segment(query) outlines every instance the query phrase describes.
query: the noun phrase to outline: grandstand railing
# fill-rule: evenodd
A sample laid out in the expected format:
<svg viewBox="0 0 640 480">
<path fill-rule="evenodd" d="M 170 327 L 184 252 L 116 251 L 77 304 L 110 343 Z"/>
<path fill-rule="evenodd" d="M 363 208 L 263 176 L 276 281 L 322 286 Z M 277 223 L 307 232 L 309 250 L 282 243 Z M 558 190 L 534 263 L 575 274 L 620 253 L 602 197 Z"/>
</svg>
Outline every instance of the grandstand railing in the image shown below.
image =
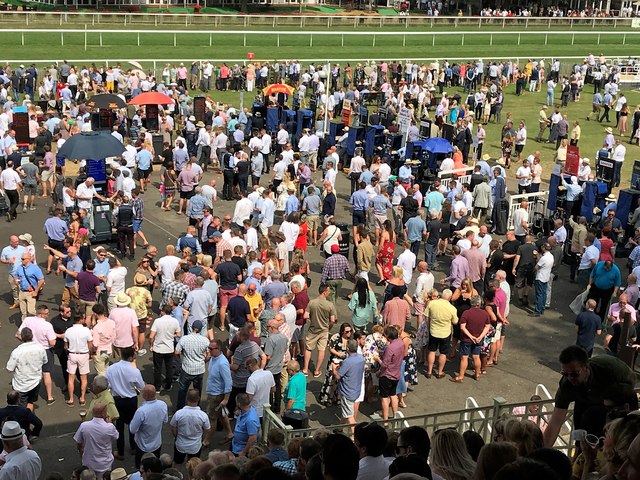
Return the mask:
<svg viewBox="0 0 640 480">
<path fill-rule="evenodd" d="M 492 406 L 480 406 L 474 401 L 467 399 L 466 408 L 455 410 L 411 416 L 398 416 L 397 418 L 384 420 L 375 414 L 368 420 L 384 425 L 391 430 L 400 430 L 408 426 L 419 426 L 425 428 L 431 436 L 435 431 L 450 428 L 462 433 L 467 430 L 472 430 L 481 435 L 485 442 L 490 442 L 493 438 L 495 425 L 500 419 L 507 417 L 522 419 L 528 419 L 544 429 L 547 423 L 554 404 L 553 399 L 546 398 L 536 401 L 509 403 L 502 397 L 495 397 Z M 340 425 L 320 426 L 295 430 L 288 426 L 284 427 L 287 442 L 294 437 L 307 437 L 311 436 L 320 429 L 326 429 L 332 432 L 343 432 L 350 435 L 351 425 L 338 424 Z M 562 428 L 555 445 L 556 448 L 571 454 L 573 447 L 571 440 L 571 435 L 573 428 L 573 412 L 570 408 L 567 414 L 567 419 Z M 265 408 L 265 412 L 263 428 L 267 427 L 284 428 L 281 426 L 275 427 L 277 421 L 282 422 L 271 410 Z M 268 435 L 268 431 L 263 431 L 263 439 Z"/>
<path fill-rule="evenodd" d="M 481 28 L 485 27 L 506 29 L 538 27 L 563 29 L 598 28 L 638 28 L 637 19 L 617 17 L 533 17 L 429 16 L 416 14 L 391 16 L 383 15 L 328 15 L 258 14 L 246 15 L 236 14 L 138 13 L 112 12 L 49 12 L 35 11 L 31 12 L 3 11 L 0 15 L 0 22 L 5 23 L 17 23 L 29 25 L 48 24 L 68 25 L 73 24 L 88 24 L 92 25 L 115 24 L 126 26 L 144 26 L 181 25 L 207 28 L 258 27 L 294 27 L 298 28 L 321 27 L 329 29 L 338 27 L 361 28 L 383 28 L 387 27 L 416 28 Z"/>
<path fill-rule="evenodd" d="M 438 176 L 442 185 L 448 188 L 450 183 L 453 179 L 453 175 L 457 175 L 457 181 L 461 184 L 470 183 L 471 179 L 471 175 L 475 167 L 466 167 L 461 169 L 441 171 L 438 172 Z"/>
</svg>

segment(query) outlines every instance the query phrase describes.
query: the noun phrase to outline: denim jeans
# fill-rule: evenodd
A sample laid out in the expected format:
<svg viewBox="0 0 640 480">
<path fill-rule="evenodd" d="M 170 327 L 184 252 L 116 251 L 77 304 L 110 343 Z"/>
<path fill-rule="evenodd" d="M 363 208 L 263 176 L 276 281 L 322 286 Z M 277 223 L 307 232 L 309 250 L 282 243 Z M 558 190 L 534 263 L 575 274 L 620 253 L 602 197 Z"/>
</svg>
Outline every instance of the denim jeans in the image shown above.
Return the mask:
<svg viewBox="0 0 640 480">
<path fill-rule="evenodd" d="M 534 307 L 535 312 L 540 314 L 544 313 L 545 306 L 547 294 L 547 282 L 543 282 L 536 279 L 534 283 L 535 289 L 535 309 Z"/>
<path fill-rule="evenodd" d="M 410 251 L 416 255 L 416 261 L 417 259 L 420 248 L 421 241 L 419 240 L 417 241 L 411 242 L 410 249 Z"/>
<path fill-rule="evenodd" d="M 430 269 L 432 270 L 436 269 L 437 265 L 437 259 L 436 255 L 437 245 L 432 245 L 426 241 L 424 249 L 425 251 L 425 260 L 429 266 Z"/>
<path fill-rule="evenodd" d="M 197 390 L 201 393 L 202 387 L 202 374 L 198 375 L 192 375 L 187 373 L 181 369 L 179 379 L 179 388 L 177 401 L 176 410 L 183 408 L 186 402 L 186 395 L 190 385 L 193 383 L 193 388 Z"/>
</svg>

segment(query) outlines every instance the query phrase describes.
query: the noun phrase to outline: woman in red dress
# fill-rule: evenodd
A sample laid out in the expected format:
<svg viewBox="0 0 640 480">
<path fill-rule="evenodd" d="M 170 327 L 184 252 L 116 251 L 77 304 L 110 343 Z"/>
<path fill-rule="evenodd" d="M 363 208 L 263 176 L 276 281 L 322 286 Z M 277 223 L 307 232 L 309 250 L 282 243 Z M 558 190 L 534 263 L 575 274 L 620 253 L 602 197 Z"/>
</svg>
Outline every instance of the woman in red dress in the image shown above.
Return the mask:
<svg viewBox="0 0 640 480">
<path fill-rule="evenodd" d="M 376 266 L 378 273 L 380 279 L 377 284 L 380 285 L 384 284 L 391 276 L 394 257 L 394 250 L 396 238 L 392 223 L 388 218 L 383 224 L 383 228 L 380 240 L 380 245 L 376 259 Z"/>
</svg>

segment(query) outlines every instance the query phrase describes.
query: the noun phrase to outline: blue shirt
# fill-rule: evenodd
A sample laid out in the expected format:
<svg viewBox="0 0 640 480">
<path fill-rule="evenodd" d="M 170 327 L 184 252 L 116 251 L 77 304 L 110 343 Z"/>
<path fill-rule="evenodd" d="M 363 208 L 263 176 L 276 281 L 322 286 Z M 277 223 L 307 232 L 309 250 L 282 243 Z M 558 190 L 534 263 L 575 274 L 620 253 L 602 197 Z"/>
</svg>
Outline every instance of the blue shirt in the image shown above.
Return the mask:
<svg viewBox="0 0 640 480">
<path fill-rule="evenodd" d="M 206 200 L 201 194 L 196 194 L 190 199 L 188 208 L 186 213 L 187 217 L 200 219 L 204 217 L 203 208 L 208 205 Z"/>
<path fill-rule="evenodd" d="M 69 230 L 67 223 L 58 217 L 51 217 L 45 221 L 44 225 L 44 229 L 49 239 L 57 241 L 62 242 Z"/>
<path fill-rule="evenodd" d="M 364 189 L 359 189 L 352 194 L 350 199 L 350 203 L 353 207 L 353 211 L 366 211 L 368 207 L 369 203 L 368 195 Z"/>
<path fill-rule="evenodd" d="M 10 260 L 13 258 L 15 259 L 13 263 L 8 264 L 9 268 L 9 275 L 15 276 L 18 267 L 22 266 L 21 259 L 23 253 L 27 252 L 27 250 L 24 246 L 20 245 L 14 248 L 10 246 L 5 247 L 0 254 L 0 258 L 3 260 Z"/>
<path fill-rule="evenodd" d="M 424 205 L 428 212 L 429 212 L 433 209 L 437 211 L 439 214 L 442 209 L 442 206 L 445 200 L 444 196 L 440 191 L 435 190 L 427 193 L 424 200 Z"/>
<path fill-rule="evenodd" d="M 359 178 L 359 182 L 364 182 L 368 185 L 370 185 L 373 177 L 374 176 L 372 172 L 368 170 L 364 170 L 360 175 Z"/>
<path fill-rule="evenodd" d="M 229 361 L 223 353 L 218 356 L 212 356 L 209 362 L 208 374 L 206 386 L 206 393 L 209 395 L 223 395 L 231 392 L 232 388 L 232 381 Z"/>
<path fill-rule="evenodd" d="M 605 261 L 601 261 L 596 264 L 591 273 L 591 277 L 595 286 L 602 290 L 609 289 L 621 285 L 621 276 L 619 268 L 614 263 L 608 271 L 604 268 Z"/>
<path fill-rule="evenodd" d="M 248 288 L 251 284 L 255 285 L 257 293 L 262 294 L 262 286 L 259 281 L 259 280 L 253 277 L 247 277 L 247 278 L 244 283 Z"/>
<path fill-rule="evenodd" d="M 362 384 L 364 376 L 365 362 L 364 357 L 361 355 L 356 353 L 354 354 L 349 354 L 343 361 L 338 369 L 338 373 L 341 377 L 338 386 L 339 393 L 349 401 L 354 401 L 359 398 L 362 388 Z"/>
<path fill-rule="evenodd" d="M 563 178 L 562 182 L 563 186 L 567 191 L 567 201 L 574 201 L 579 197 L 582 192 L 582 187 L 581 187 L 577 184 L 571 184 L 567 183 Z"/>
<path fill-rule="evenodd" d="M 411 218 L 406 222 L 405 226 L 407 230 L 407 240 L 410 242 L 414 242 L 421 241 L 423 237 L 423 233 L 427 231 L 425 222 L 418 216 L 416 216 Z"/>
<path fill-rule="evenodd" d="M 18 267 L 14 275 L 14 276 L 20 280 L 19 288 L 23 291 L 29 291 L 31 287 L 34 291 L 37 287 L 38 281 L 44 278 L 41 269 L 35 264 L 32 263 L 25 267 L 22 266 Z"/>
<path fill-rule="evenodd" d="M 481 170 L 480 169 L 480 174 L 488 176 L 490 179 L 492 176 L 492 172 L 491 168 L 487 162 L 483 160 L 476 162 L 476 166 L 479 166 Z"/>
<path fill-rule="evenodd" d="M 295 400 L 292 406 L 292 410 L 300 410 L 304 411 L 306 407 L 306 391 L 307 385 L 306 378 L 302 372 L 299 372 L 290 378 L 285 389 L 284 396 L 285 405 L 291 399 Z"/>
<path fill-rule="evenodd" d="M 145 401 L 137 410 L 129 426 L 130 432 L 134 434 L 134 438 L 138 447 L 144 452 L 153 452 L 161 447 L 162 443 L 162 425 L 168 422 L 168 412 L 167 405 L 164 401 L 158 400 Z"/>
<path fill-rule="evenodd" d="M 173 153 L 173 158 L 176 171 L 177 170 L 181 170 L 188 160 L 188 154 L 185 150 L 176 148 Z"/>
<path fill-rule="evenodd" d="M 387 214 L 387 209 L 392 207 L 391 203 L 388 198 L 381 194 L 377 194 L 369 203 L 373 208 L 374 215 L 378 215 L 383 216 Z"/>
<path fill-rule="evenodd" d="M 121 360 L 107 368 L 105 375 L 108 379 L 112 394 L 119 397 L 128 398 L 134 397 L 138 394 L 136 390 L 142 390 L 145 384 L 142 378 L 141 372 L 129 362 L 125 360 Z"/>
<path fill-rule="evenodd" d="M 153 157 L 152 159 L 152 153 L 145 149 L 141 149 L 136 155 L 136 159 L 138 163 L 137 167 L 141 170 L 150 170 Z"/>
<path fill-rule="evenodd" d="M 95 265 L 94 272 L 93 270 L 94 275 L 98 277 L 103 276 L 106 278 L 110 270 L 109 260 L 107 256 L 105 256 L 104 260 L 100 261 L 98 257 L 94 259 Z M 102 290 L 104 291 L 106 287 L 102 281 L 101 286 Z"/>
<path fill-rule="evenodd" d="M 298 198 L 294 195 L 289 195 L 286 202 L 285 209 L 285 215 L 289 215 L 291 213 L 298 211 L 300 208 L 299 202 Z"/>
<path fill-rule="evenodd" d="M 404 165 L 399 168 L 398 177 L 398 178 L 403 179 L 408 179 L 411 177 L 412 173 L 411 167 L 409 167 Z"/>
<path fill-rule="evenodd" d="M 82 271 L 83 263 L 79 256 L 76 255 L 74 258 L 69 257 L 69 256 L 64 259 L 63 262 L 66 268 L 70 271 L 76 273 Z M 65 282 L 65 287 L 74 287 L 76 278 L 66 273 Z"/>
<path fill-rule="evenodd" d="M 258 434 L 260 427 L 260 420 L 257 413 L 253 407 L 249 407 L 248 411 L 240 414 L 240 415 L 237 419 L 232 442 L 231 449 L 234 454 L 240 454 L 247 444 L 250 436 Z"/>
</svg>

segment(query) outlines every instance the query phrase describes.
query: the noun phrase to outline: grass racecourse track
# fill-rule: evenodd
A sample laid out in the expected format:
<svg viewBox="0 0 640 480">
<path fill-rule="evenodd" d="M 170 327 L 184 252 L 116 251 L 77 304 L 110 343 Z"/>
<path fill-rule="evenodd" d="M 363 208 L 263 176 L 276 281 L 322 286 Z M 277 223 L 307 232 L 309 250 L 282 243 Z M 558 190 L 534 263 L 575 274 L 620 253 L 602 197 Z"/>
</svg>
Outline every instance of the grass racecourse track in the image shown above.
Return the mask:
<svg viewBox="0 0 640 480">
<path fill-rule="evenodd" d="M 640 38 L 632 28 L 619 28 L 611 35 L 612 28 L 589 29 L 589 35 L 573 35 L 573 29 L 560 34 L 553 27 L 545 40 L 545 33 L 528 33 L 523 27 L 520 31 L 491 27 L 475 28 L 476 36 L 465 33 L 463 46 L 462 34 L 446 35 L 411 35 L 412 32 L 431 30 L 410 28 L 391 36 L 376 35 L 374 48 L 374 34 L 388 29 L 357 28 L 360 35 L 313 35 L 313 47 L 309 46 L 311 36 L 295 26 L 245 35 L 238 33 L 226 33 L 220 29 L 195 34 L 181 34 L 185 27 L 175 27 L 175 37 L 166 24 L 158 27 L 168 33 L 154 33 L 152 25 L 145 27 L 150 31 L 139 35 L 130 31 L 145 28 L 139 25 L 122 27 L 120 33 L 99 33 L 92 29 L 114 29 L 118 27 L 101 23 L 87 29 L 87 47 L 85 51 L 85 33 L 34 32 L 33 28 L 41 29 L 57 27 L 38 24 L 19 32 L 0 31 L 0 41 L 4 47 L 1 60 L 35 61 L 40 67 L 55 60 L 72 59 L 78 64 L 95 62 L 99 65 L 108 61 L 122 61 L 124 69 L 130 67 L 126 60 L 134 60 L 147 69 L 155 68 L 158 75 L 167 58 L 173 63 L 190 59 L 238 60 L 247 58 L 246 54 L 253 51 L 256 59 L 293 58 L 346 63 L 343 59 L 350 59 L 352 64 L 369 59 L 420 58 L 510 58 L 525 64 L 527 58 L 549 58 L 553 56 L 573 56 L 577 58 L 564 61 L 572 64 L 590 52 L 597 54 L 602 53 L 611 58 L 623 58 L 637 54 Z M 547 181 L 550 172 L 555 145 L 534 142 L 538 132 L 537 115 L 546 95 L 546 89 L 516 97 L 513 84 L 507 88 L 503 111 L 503 121 L 508 112 L 512 112 L 515 122 L 523 118 L 527 124 L 529 139 L 524 154 L 541 151 L 545 171 L 543 178 Z M 570 122 L 578 120 L 582 128 L 582 136 L 579 144 L 581 156 L 592 158 L 591 166 L 595 170 L 595 153 L 602 145 L 605 126 L 615 127 L 615 112 L 611 113 L 612 122 L 608 124 L 585 120 L 591 109 L 592 86 L 586 85 L 581 101 L 571 103 L 564 110 Z M 500 156 L 500 126 L 492 123 L 487 126 L 487 139 L 484 150 L 495 158 Z M 622 188 L 628 188 L 633 161 L 640 158 L 640 148 L 626 143 L 627 155 L 623 170 Z M 215 100 L 239 106 L 241 102 L 240 93 L 211 91 L 209 95 Z M 624 88 L 632 112 L 640 102 L 640 93 Z M 245 92 L 241 101 L 248 107 L 253 95 Z M 295 35 L 280 35 L 278 48 L 278 31 L 301 31 Z M 3 28 L 20 28 L 13 21 Z M 448 92 L 462 92 L 462 88 L 447 88 Z M 332 31 L 314 25 L 313 31 Z M 81 28 L 72 24 L 61 27 L 66 29 Z M 557 88 L 556 102 L 561 94 Z M 632 129 L 630 115 L 628 129 Z M 355 30 L 341 27 L 346 32 Z M 495 32 L 492 39 L 489 31 Z M 466 26 L 465 31 L 473 31 Z"/>
</svg>

